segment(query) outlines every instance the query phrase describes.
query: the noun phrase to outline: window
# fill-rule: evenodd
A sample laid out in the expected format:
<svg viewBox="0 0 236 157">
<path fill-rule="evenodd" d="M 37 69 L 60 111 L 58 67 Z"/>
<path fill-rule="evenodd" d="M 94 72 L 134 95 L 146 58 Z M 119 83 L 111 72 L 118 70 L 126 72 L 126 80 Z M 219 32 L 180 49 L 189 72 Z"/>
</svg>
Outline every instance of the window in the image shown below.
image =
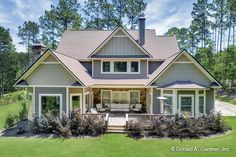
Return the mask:
<svg viewBox="0 0 236 157">
<path fill-rule="evenodd" d="M 110 103 L 111 95 L 111 91 L 107 90 L 102 90 L 101 92 L 101 96 L 102 106 L 107 107 L 109 107 Z"/>
<path fill-rule="evenodd" d="M 40 107 L 39 112 L 39 116 L 41 116 L 49 113 L 55 116 L 61 116 L 61 110 L 62 96 L 59 94 L 52 95 L 48 94 L 39 94 L 39 102 L 40 106 L 38 107 Z"/>
<path fill-rule="evenodd" d="M 185 112 L 190 116 L 193 116 L 194 115 L 193 110 L 194 112 L 193 108 L 194 110 L 194 104 L 193 106 L 194 102 L 194 96 L 192 95 L 180 95 L 179 100 L 180 109 L 182 113 Z"/>
<path fill-rule="evenodd" d="M 164 101 L 163 113 L 166 114 L 173 114 L 173 96 L 171 95 L 164 95 L 164 96 L 166 99 Z"/>
<path fill-rule="evenodd" d="M 80 94 L 72 94 L 71 93 L 70 98 L 71 111 L 80 111 L 81 96 Z"/>
<path fill-rule="evenodd" d="M 140 61 L 102 61 L 101 66 L 101 73 L 112 73 L 116 74 L 117 72 L 117 74 L 121 73 L 124 74 L 128 74 L 132 73 L 136 74 L 140 72 Z"/>
<path fill-rule="evenodd" d="M 204 114 L 204 95 L 200 95 L 202 96 L 199 96 L 199 113 Z"/>
<path fill-rule="evenodd" d="M 110 72 L 111 71 L 110 66 L 110 62 L 102 62 L 102 66 L 103 64 L 102 68 L 103 72 Z"/>
<path fill-rule="evenodd" d="M 114 72 L 127 72 L 127 62 L 114 62 Z"/>
<path fill-rule="evenodd" d="M 131 66 L 129 67 L 131 67 L 130 71 L 133 72 L 139 72 L 139 62 L 137 61 L 131 61 Z"/>
<path fill-rule="evenodd" d="M 112 92 L 112 102 L 116 104 L 129 104 L 129 93 L 128 92 L 120 91 L 116 91 Z"/>
<path fill-rule="evenodd" d="M 136 104 L 140 103 L 140 91 L 130 91 L 130 104 Z"/>
<path fill-rule="evenodd" d="M 86 113 L 89 109 L 89 93 L 87 94 L 85 94 L 85 111 Z"/>
</svg>

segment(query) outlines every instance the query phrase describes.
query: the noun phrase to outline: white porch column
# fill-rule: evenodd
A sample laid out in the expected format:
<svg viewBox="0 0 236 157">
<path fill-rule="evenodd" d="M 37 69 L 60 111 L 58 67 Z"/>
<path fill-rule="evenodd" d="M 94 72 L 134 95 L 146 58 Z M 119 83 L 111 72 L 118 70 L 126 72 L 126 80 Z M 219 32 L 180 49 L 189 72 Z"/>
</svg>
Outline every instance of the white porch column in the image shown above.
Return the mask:
<svg viewBox="0 0 236 157">
<path fill-rule="evenodd" d="M 160 103 L 160 112 L 161 114 L 164 113 L 164 105 L 163 107 L 164 103 L 163 105 L 163 100 L 161 100 Z M 163 97 L 163 89 L 161 89 L 160 92 L 160 96 Z"/>
<path fill-rule="evenodd" d="M 81 113 L 84 113 L 85 107 L 85 88 L 83 86 L 82 96 L 82 100 Z"/>
<path fill-rule="evenodd" d="M 199 91 L 197 88 L 195 91 L 195 117 L 198 117 L 199 115 Z"/>
<path fill-rule="evenodd" d="M 70 104 L 69 100 L 70 96 L 69 98 L 69 87 L 66 87 L 66 114 L 68 118 L 70 113 L 69 112 L 69 105 L 70 107 L 69 102 Z"/>
<path fill-rule="evenodd" d="M 203 108 L 204 112 L 203 110 L 204 114 L 206 114 L 206 90 L 204 90 L 204 108 L 203 106 L 204 110 Z M 214 93 L 214 104 L 215 106 L 215 91 Z M 214 107 L 214 108 L 215 108 L 216 107 Z"/>
<path fill-rule="evenodd" d="M 32 99 L 32 115 L 35 114 L 36 110 L 35 112 L 35 87 L 31 87 L 33 88 Z"/>
<path fill-rule="evenodd" d="M 151 87 L 150 98 L 151 99 L 150 102 L 150 113 L 153 114 L 153 87 Z"/>
<path fill-rule="evenodd" d="M 178 104 L 177 97 L 177 91 L 175 88 L 173 91 L 173 114 L 179 113 L 178 112 L 178 107 L 177 109 Z"/>
</svg>

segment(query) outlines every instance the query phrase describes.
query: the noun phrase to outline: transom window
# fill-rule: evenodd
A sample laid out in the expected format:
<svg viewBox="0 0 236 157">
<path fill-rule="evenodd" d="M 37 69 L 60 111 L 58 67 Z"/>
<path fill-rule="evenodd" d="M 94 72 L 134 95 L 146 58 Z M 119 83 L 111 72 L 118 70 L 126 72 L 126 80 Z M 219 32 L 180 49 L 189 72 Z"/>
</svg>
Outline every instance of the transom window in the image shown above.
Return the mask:
<svg viewBox="0 0 236 157">
<path fill-rule="evenodd" d="M 102 61 L 101 68 L 101 72 L 104 73 L 108 73 L 121 74 L 119 73 L 123 74 L 127 74 L 131 73 L 136 74 L 140 72 L 140 61 Z"/>
</svg>

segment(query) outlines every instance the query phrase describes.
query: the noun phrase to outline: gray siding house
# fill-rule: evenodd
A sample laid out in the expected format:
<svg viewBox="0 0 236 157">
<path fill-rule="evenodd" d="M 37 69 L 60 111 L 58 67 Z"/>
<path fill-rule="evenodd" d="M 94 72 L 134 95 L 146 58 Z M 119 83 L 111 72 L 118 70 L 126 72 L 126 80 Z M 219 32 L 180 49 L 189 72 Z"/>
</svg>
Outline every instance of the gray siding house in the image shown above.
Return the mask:
<svg viewBox="0 0 236 157">
<path fill-rule="evenodd" d="M 138 112 L 152 114 L 162 114 L 171 115 L 185 112 L 192 116 L 198 116 L 209 112 L 214 109 L 215 97 L 214 91 L 221 86 L 217 80 L 205 69 L 185 50 L 180 50 L 177 41 L 175 37 L 161 36 L 156 36 L 155 30 L 149 29 L 145 29 L 145 18 L 139 18 L 139 30 L 126 30 L 120 27 L 113 31 L 106 30 L 90 31 L 65 31 L 59 44 L 57 50 L 53 51 L 49 49 L 42 51 L 43 46 L 39 44 L 34 45 L 33 50 L 37 59 L 27 71 L 19 78 L 15 84 L 16 87 L 25 87 L 32 95 L 32 109 L 34 114 L 39 117 L 49 111 L 61 116 L 63 112 L 68 115 L 75 110 L 84 113 L 94 110 L 111 112 L 115 111 L 122 112 Z"/>
</svg>

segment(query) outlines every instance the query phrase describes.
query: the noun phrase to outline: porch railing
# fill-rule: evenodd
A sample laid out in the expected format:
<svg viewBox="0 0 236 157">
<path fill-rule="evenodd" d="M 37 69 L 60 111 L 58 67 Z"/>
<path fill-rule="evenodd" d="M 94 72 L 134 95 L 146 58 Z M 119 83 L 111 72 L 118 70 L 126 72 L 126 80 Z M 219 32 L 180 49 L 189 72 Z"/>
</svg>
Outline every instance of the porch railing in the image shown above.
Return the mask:
<svg viewBox="0 0 236 157">
<path fill-rule="evenodd" d="M 104 119 L 105 121 L 105 128 L 107 131 L 109 117 L 109 113 L 84 113 L 82 115 L 84 116 L 88 115 L 92 115 L 97 116 Z"/>
</svg>

